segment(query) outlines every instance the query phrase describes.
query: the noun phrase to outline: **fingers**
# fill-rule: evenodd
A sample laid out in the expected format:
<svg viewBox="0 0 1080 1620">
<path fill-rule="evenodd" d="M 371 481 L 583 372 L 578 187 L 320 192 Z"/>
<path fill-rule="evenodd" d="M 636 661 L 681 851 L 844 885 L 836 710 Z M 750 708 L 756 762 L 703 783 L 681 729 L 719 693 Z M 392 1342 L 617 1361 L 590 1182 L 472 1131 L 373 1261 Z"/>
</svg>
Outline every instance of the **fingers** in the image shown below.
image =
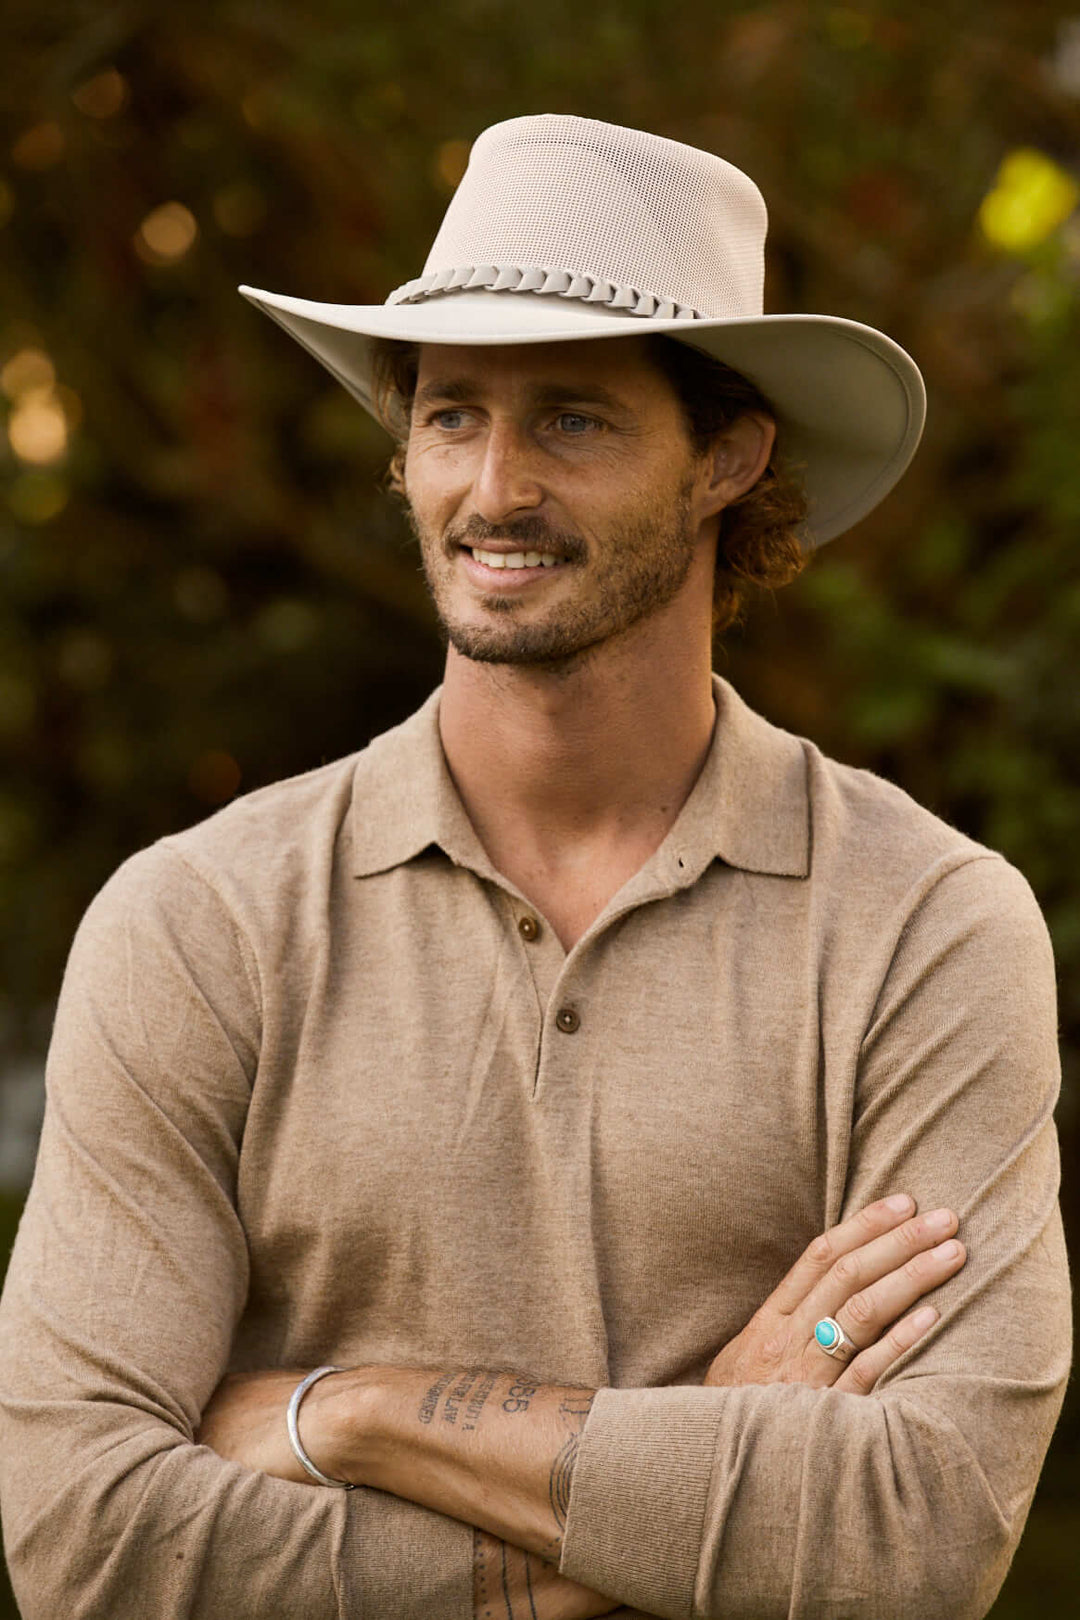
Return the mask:
<svg viewBox="0 0 1080 1620">
<path fill-rule="evenodd" d="M 899 1228 L 841 1257 L 807 1298 L 804 1308 L 810 1333 L 819 1317 L 833 1316 L 859 1349 L 869 1344 L 905 1311 L 960 1269 L 966 1257 L 963 1247 L 953 1236 L 958 1223 L 953 1211 L 941 1209 L 903 1223 Z"/>
<path fill-rule="evenodd" d="M 954 1212 L 944 1208 L 917 1215 L 915 1201 L 904 1193 L 871 1204 L 813 1241 L 757 1315 L 771 1317 L 770 1344 L 787 1344 L 794 1353 L 798 1381 L 858 1391 L 871 1389 L 885 1370 L 938 1319 L 932 1307 L 913 1310 L 922 1298 L 954 1275 L 967 1260 L 963 1245 L 955 1238 L 958 1222 Z M 832 1356 L 814 1338 L 815 1325 L 827 1316 L 836 1320 L 852 1347 Z M 778 1333 L 775 1312 L 784 1320 Z"/>
<path fill-rule="evenodd" d="M 869 1394 L 881 1377 L 896 1360 L 933 1326 L 940 1317 L 933 1306 L 925 1305 L 899 1321 L 876 1341 L 858 1354 L 843 1370 L 833 1387 L 839 1390 L 862 1395 Z"/>
<path fill-rule="evenodd" d="M 908 1194 L 897 1194 L 871 1204 L 815 1239 L 781 1282 L 772 1296 L 773 1302 L 784 1315 L 792 1314 L 802 1306 L 813 1289 L 824 1278 L 839 1259 L 895 1229 L 916 1210 L 915 1202 Z M 832 1314 L 824 1310 L 818 1314 Z"/>
<path fill-rule="evenodd" d="M 953 1238 L 917 1254 L 894 1270 L 851 1296 L 846 1302 L 827 1313 L 838 1323 L 854 1347 L 850 1352 L 829 1356 L 815 1342 L 813 1324 L 808 1327 L 807 1351 L 809 1380 L 816 1386 L 828 1385 L 863 1393 L 872 1388 L 882 1373 L 938 1319 L 938 1312 L 929 1306 L 905 1315 L 922 1296 L 944 1283 L 964 1265 L 967 1256 L 963 1244 Z M 836 1286 L 832 1274 L 821 1287 Z M 807 1313 L 807 1322 L 815 1315 L 812 1310 Z"/>
<path fill-rule="evenodd" d="M 839 1320 L 854 1343 L 864 1346 L 880 1336 L 885 1327 L 911 1308 L 921 1298 L 940 1286 L 962 1268 L 966 1258 L 964 1244 L 953 1238 L 915 1256 L 900 1268 L 853 1296 L 840 1309 Z"/>
</svg>

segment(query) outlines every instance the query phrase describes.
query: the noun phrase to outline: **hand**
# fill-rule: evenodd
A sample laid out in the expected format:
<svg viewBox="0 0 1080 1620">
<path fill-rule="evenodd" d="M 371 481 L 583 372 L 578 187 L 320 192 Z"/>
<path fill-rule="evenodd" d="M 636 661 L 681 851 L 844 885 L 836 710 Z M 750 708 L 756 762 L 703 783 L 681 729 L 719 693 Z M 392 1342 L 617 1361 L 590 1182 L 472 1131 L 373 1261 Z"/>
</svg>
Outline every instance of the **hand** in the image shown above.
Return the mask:
<svg viewBox="0 0 1080 1620">
<path fill-rule="evenodd" d="M 611 1612 L 622 1605 L 560 1575 L 555 1567 L 534 1553 L 525 1552 L 477 1528 L 474 1532 L 474 1620 L 584 1620 Z"/>
<path fill-rule="evenodd" d="M 947 1208 L 916 1216 L 914 1199 L 900 1195 L 872 1204 L 814 1240 L 747 1325 L 713 1360 L 703 1382 L 708 1386 L 796 1382 L 866 1395 L 890 1365 L 938 1320 L 938 1311 L 926 1305 L 905 1316 L 911 1306 L 958 1271 L 967 1258 L 963 1245 L 954 1239 L 958 1217 Z M 847 1361 L 825 1354 L 813 1338 L 816 1323 L 827 1315 L 837 1320 L 856 1348 Z"/>
</svg>

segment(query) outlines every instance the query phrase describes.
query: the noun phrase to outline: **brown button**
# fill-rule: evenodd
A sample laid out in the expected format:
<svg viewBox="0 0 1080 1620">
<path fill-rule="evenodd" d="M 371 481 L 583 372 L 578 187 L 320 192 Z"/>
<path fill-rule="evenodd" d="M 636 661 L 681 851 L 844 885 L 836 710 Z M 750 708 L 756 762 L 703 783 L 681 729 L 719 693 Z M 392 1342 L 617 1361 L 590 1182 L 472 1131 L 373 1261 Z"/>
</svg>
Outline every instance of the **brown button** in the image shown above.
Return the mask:
<svg viewBox="0 0 1080 1620">
<path fill-rule="evenodd" d="M 577 1031 L 580 1026 L 580 1016 L 572 1007 L 563 1007 L 557 1014 L 555 1019 L 556 1025 L 561 1032 L 571 1034 Z"/>
<path fill-rule="evenodd" d="M 526 942 L 534 942 L 540 935 L 540 924 L 535 917 L 527 915 L 520 918 L 518 924 L 519 933 Z"/>
</svg>

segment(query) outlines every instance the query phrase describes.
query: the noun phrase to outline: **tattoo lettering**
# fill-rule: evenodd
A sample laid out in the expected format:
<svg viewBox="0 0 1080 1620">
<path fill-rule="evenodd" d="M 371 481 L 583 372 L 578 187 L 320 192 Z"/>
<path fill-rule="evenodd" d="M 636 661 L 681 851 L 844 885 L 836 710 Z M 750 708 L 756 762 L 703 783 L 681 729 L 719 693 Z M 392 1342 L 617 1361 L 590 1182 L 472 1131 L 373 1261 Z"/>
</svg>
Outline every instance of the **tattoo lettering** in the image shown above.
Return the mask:
<svg viewBox="0 0 1080 1620">
<path fill-rule="evenodd" d="M 458 1375 L 455 1371 L 443 1375 L 427 1390 L 418 1409 L 417 1415 L 420 1422 L 424 1424 L 430 1424 L 435 1414 L 440 1396 L 447 1386 Z"/>
<path fill-rule="evenodd" d="M 579 1394 L 572 1394 L 562 1400 L 559 1411 L 567 1427 L 580 1434 L 583 1430 L 595 1397 L 595 1392 L 589 1391 Z"/>
<path fill-rule="evenodd" d="M 462 1373 L 455 1388 L 449 1391 L 445 1398 L 443 1412 L 443 1421 L 452 1424 L 456 1424 L 460 1403 L 466 1398 L 481 1369 L 471 1369 Z"/>
<path fill-rule="evenodd" d="M 459 1416 L 463 1416 L 462 1431 L 475 1429 L 485 1405 L 501 1379 L 506 1374 L 477 1367 L 456 1369 L 444 1373 L 426 1392 L 417 1411 L 418 1420 L 425 1425 L 431 1423 L 438 1415 L 441 1400 L 441 1421 L 451 1425 L 457 1425 Z"/>
<path fill-rule="evenodd" d="M 461 1427 L 466 1431 L 475 1429 L 483 1408 L 488 1398 L 494 1389 L 499 1377 L 498 1373 L 488 1373 L 477 1387 L 465 1410 L 465 1420 Z"/>
<path fill-rule="evenodd" d="M 510 1386 L 506 1398 L 502 1403 L 502 1409 L 511 1415 L 528 1410 L 530 1400 L 537 1392 L 538 1384 L 519 1381 L 513 1381 Z"/>
<path fill-rule="evenodd" d="M 501 1408 L 509 1415 L 526 1412 L 541 1383 L 540 1379 L 531 1374 L 504 1368 L 494 1369 L 472 1367 L 453 1369 L 442 1374 L 427 1390 L 417 1410 L 417 1419 L 426 1426 L 436 1418 L 441 1404 L 441 1421 L 456 1426 L 459 1416 L 463 1414 L 462 1431 L 476 1428 L 485 1405 L 501 1384 Z"/>
</svg>

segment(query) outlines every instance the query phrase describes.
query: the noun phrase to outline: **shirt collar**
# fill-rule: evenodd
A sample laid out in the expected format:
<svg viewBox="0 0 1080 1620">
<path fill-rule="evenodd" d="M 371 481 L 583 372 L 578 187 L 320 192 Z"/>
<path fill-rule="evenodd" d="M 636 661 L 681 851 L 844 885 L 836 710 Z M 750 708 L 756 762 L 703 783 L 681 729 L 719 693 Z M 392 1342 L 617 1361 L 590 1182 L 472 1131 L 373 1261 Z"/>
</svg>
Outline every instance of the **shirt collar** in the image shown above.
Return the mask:
<svg viewBox="0 0 1080 1620">
<path fill-rule="evenodd" d="M 471 824 L 449 772 L 439 735 L 439 686 L 412 716 L 395 728 L 376 737 L 358 757 L 354 775 L 352 805 L 353 872 L 358 876 L 369 876 L 406 862 L 434 844 L 455 863 L 471 867 L 484 875 L 498 878 Z"/>
<path fill-rule="evenodd" d="M 677 820 L 653 859 L 674 888 L 693 882 L 715 857 L 748 872 L 803 878 L 809 873 L 810 825 L 805 744 L 753 712 L 724 679 L 713 676 L 717 720 L 706 763 Z M 395 729 L 378 736 L 358 757 L 354 774 L 352 807 L 353 871 L 366 877 L 406 862 L 435 844 L 455 863 L 502 882 L 479 842 L 449 773 L 438 732 L 440 688 L 436 689 L 417 712 Z"/>
<path fill-rule="evenodd" d="M 701 773 L 664 845 L 670 845 L 672 859 L 694 880 L 713 857 L 747 872 L 789 877 L 805 877 L 809 874 L 810 824 L 806 747 L 802 740 L 774 726 L 749 707 L 725 680 L 712 676 L 717 718 L 710 750 Z"/>
</svg>

